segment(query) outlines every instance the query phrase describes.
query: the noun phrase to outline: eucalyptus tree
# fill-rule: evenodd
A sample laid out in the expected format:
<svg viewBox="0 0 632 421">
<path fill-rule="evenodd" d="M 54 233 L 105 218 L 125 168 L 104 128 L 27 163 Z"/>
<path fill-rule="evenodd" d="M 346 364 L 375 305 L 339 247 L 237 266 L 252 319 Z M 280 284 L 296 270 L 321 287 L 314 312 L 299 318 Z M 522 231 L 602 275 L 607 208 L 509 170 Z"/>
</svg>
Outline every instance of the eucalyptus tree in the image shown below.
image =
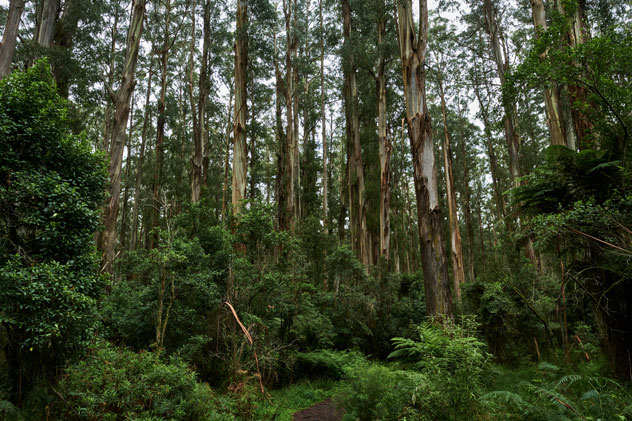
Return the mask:
<svg viewBox="0 0 632 421">
<path fill-rule="evenodd" d="M 114 91 L 113 86 L 105 85 L 115 106 L 115 115 L 111 142 L 109 172 L 110 180 L 109 195 L 104 212 L 104 228 L 99 237 L 98 247 L 103 253 L 103 260 L 104 268 L 112 274 L 112 263 L 115 257 L 115 252 L 117 241 L 117 219 L 119 207 L 121 184 L 121 171 L 126 131 L 130 107 L 130 101 L 135 85 L 135 74 L 144 22 L 146 0 L 132 0 L 132 12 L 128 32 L 125 60 L 118 89 Z"/>
<path fill-rule="evenodd" d="M 4 30 L 2 40 L 0 43 L 0 80 L 9 74 L 17 41 L 18 31 L 25 4 L 25 0 L 11 0 L 9 4 L 9 9 L 7 17 L 7 21 Z"/>
<path fill-rule="evenodd" d="M 426 50 L 428 43 L 428 5 L 426 0 L 420 1 L 419 24 L 415 25 L 412 6 L 409 0 L 397 3 L 399 39 L 406 107 L 406 117 L 413 161 L 415 192 L 417 205 L 418 223 L 426 299 L 426 311 L 429 316 L 452 318 L 452 297 L 450 289 L 441 229 L 442 218 L 440 209 L 433 141 L 429 114 L 426 101 L 426 71 L 424 67 L 426 59 Z"/>
<path fill-rule="evenodd" d="M 246 124 L 248 108 L 247 110 L 247 99 L 246 84 L 248 61 L 248 36 L 247 32 L 248 20 L 248 14 L 247 7 L 244 0 L 237 0 L 236 17 L 235 52 L 235 65 L 234 69 L 235 81 L 234 135 L 232 185 L 232 198 L 233 214 L 238 214 L 241 208 L 241 203 L 246 195 L 247 151 Z"/>
</svg>

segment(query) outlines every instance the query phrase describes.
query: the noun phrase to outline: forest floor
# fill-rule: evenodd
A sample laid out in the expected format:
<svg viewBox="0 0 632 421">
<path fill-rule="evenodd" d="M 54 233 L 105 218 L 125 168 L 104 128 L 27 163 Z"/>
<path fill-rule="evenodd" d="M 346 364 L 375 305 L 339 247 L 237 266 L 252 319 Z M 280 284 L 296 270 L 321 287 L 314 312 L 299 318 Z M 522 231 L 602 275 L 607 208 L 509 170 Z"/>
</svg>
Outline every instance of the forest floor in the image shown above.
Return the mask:
<svg viewBox="0 0 632 421">
<path fill-rule="evenodd" d="M 314 405 L 308 408 L 295 413 L 293 416 L 293 421 L 337 421 L 341 420 L 344 414 L 344 411 L 336 407 L 331 398 L 329 398 L 324 401 Z"/>
</svg>

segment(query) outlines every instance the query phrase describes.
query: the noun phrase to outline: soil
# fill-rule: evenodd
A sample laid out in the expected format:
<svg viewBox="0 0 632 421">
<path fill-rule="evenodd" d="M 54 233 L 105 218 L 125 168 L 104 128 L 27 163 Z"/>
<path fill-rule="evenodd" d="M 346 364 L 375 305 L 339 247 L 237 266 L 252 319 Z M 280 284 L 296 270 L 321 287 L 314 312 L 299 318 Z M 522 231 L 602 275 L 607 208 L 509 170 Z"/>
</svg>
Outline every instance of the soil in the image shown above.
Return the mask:
<svg viewBox="0 0 632 421">
<path fill-rule="evenodd" d="M 336 407 L 331 398 L 329 398 L 324 401 L 304 410 L 297 412 L 293 415 L 293 421 L 337 421 L 341 420 L 344 414 L 344 411 Z"/>
</svg>

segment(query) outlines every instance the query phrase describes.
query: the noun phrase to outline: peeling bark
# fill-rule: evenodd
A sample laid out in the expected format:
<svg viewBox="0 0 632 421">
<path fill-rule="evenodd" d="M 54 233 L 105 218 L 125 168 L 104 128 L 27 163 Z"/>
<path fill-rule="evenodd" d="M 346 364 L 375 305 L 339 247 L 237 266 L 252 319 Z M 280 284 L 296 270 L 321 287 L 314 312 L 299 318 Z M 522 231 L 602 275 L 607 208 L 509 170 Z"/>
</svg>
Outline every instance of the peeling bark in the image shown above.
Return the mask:
<svg viewBox="0 0 632 421">
<path fill-rule="evenodd" d="M 0 43 L 0 80 L 7 76 L 9 74 L 17 41 L 18 30 L 25 4 L 25 0 L 11 0 L 9 6 L 9 10 L 6 24 L 2 40 Z"/>
</svg>

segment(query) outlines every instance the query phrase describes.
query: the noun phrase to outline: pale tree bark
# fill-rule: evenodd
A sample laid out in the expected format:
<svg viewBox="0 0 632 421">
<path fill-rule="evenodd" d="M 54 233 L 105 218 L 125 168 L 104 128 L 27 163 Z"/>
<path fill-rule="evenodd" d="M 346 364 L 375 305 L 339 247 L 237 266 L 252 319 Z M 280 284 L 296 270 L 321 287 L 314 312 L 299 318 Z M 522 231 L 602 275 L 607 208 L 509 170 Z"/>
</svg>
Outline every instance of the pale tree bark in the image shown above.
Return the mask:
<svg viewBox="0 0 632 421">
<path fill-rule="evenodd" d="M 505 73 L 509 70 L 509 60 L 502 43 L 503 39 L 501 31 L 497 21 L 496 12 L 492 4 L 492 0 L 484 0 L 483 6 L 485 29 L 489 39 L 492 56 L 496 65 L 498 77 L 502 86 L 506 83 Z M 504 128 L 509 158 L 509 166 L 512 183 L 516 187 L 519 183 L 519 179 L 522 174 L 520 163 L 520 139 L 517 129 L 517 113 L 515 107 L 507 104 L 503 104 L 505 113 L 503 119 Z"/>
<path fill-rule="evenodd" d="M 466 152 L 465 142 L 462 142 L 461 151 L 461 158 L 463 163 L 464 173 L 463 171 L 464 194 L 464 221 L 466 226 L 468 250 L 469 250 L 468 257 L 468 274 L 470 282 L 474 282 L 476 278 L 475 265 L 474 238 L 474 233 L 471 212 L 471 194 L 469 174 L 469 169 L 470 167 L 468 158 Z"/>
<path fill-rule="evenodd" d="M 225 221 L 227 210 L 228 196 L 229 172 L 230 164 L 229 160 L 230 154 L 230 147 L 232 127 L 232 113 L 231 113 L 233 106 L 233 90 L 231 86 L 226 118 L 227 123 L 225 137 L 224 175 L 223 181 L 222 202 L 221 215 L 222 221 Z"/>
<path fill-rule="evenodd" d="M 118 11 L 114 15 L 114 21 L 111 30 L 111 38 L 109 56 L 109 67 L 105 82 L 110 87 L 114 85 L 115 70 L 115 66 L 116 40 L 118 32 L 118 25 L 120 17 Z M 104 115 L 104 124 L 102 148 L 105 152 L 109 152 L 110 144 L 112 137 L 111 131 L 114 123 L 113 118 L 114 105 L 112 99 L 108 98 L 109 100 L 105 108 Z"/>
<path fill-rule="evenodd" d="M 143 124 L 141 136 L 141 142 L 136 172 L 134 195 L 132 213 L 132 222 L 130 244 L 130 250 L 135 250 L 136 248 L 138 235 L 138 223 L 140 199 L 140 191 L 146 145 L 147 134 L 150 118 L 150 112 L 149 108 L 153 73 L 153 60 L 150 60 L 150 65 L 147 77 L 148 78 L 144 109 Z"/>
<path fill-rule="evenodd" d="M 345 105 L 348 109 L 347 120 L 350 149 L 349 154 L 352 158 L 349 167 L 349 183 L 352 193 L 350 199 L 350 213 L 355 212 L 355 218 L 352 216 L 352 242 L 361 261 L 366 265 L 372 264 L 371 259 L 372 254 L 369 246 L 366 216 L 365 189 L 365 184 L 361 142 L 359 130 L 358 101 L 355 61 L 353 57 L 354 52 L 349 52 L 344 66 L 345 84 Z M 342 1 L 344 43 L 349 47 L 351 42 L 351 12 L 348 0 Z"/>
<path fill-rule="evenodd" d="M 43 0 L 40 7 L 38 19 L 38 23 L 36 29 L 36 40 L 39 45 L 43 47 L 50 47 L 58 12 L 60 0 Z"/>
<path fill-rule="evenodd" d="M 329 233 L 328 200 L 328 151 L 326 131 L 325 89 L 324 59 L 325 55 L 324 39 L 325 37 L 324 29 L 323 10 L 323 0 L 319 0 L 319 13 L 320 37 L 320 71 L 321 95 L 320 99 L 321 113 L 322 137 L 323 159 L 323 191 L 322 195 L 323 219 L 324 230 L 327 235 Z"/>
<path fill-rule="evenodd" d="M 0 44 L 0 80 L 7 76 L 9 74 L 16 45 L 19 26 L 25 4 L 25 0 L 11 0 L 9 4 L 9 10 L 6 24 L 3 35 L 2 41 Z"/>
<path fill-rule="evenodd" d="M 134 97 L 132 97 L 131 102 L 129 122 L 129 130 L 127 140 L 127 155 L 125 167 L 125 186 L 123 194 L 123 206 L 121 218 L 121 232 L 120 237 L 121 249 L 124 250 L 127 248 L 128 212 L 129 191 L 130 179 L 130 166 L 132 154 L 132 139 L 134 124 L 134 110 L 135 104 Z"/>
<path fill-rule="evenodd" d="M 562 94 L 566 94 L 568 103 L 570 104 L 570 110 L 566 110 L 566 116 L 568 116 L 567 132 L 575 143 L 573 149 L 577 148 L 584 149 L 588 147 L 586 140 L 586 136 L 593 131 L 593 125 L 586 112 L 580 107 L 574 105 L 577 104 L 587 104 L 592 107 L 588 100 L 588 92 L 585 86 L 578 84 L 570 84 L 562 89 Z M 554 0 L 558 12 L 570 20 L 570 27 L 565 35 L 566 41 L 571 48 L 575 48 L 584 43 L 588 36 L 588 31 L 585 24 L 585 0 L 578 0 L 568 8 L 561 0 Z M 581 64 L 575 63 L 576 67 Z"/>
<path fill-rule="evenodd" d="M 242 0 L 237 0 L 236 23 L 235 60 L 235 97 L 234 120 L 234 136 L 232 186 L 232 198 L 233 214 L 236 215 L 240 212 L 242 199 L 245 199 L 246 190 L 247 160 L 247 145 L 246 130 L 247 108 L 246 78 L 247 66 L 247 28 L 248 20 L 246 3 Z"/>
<path fill-rule="evenodd" d="M 198 84 L 198 92 L 197 115 L 193 111 L 194 133 L 194 145 L 192 161 L 192 175 L 191 179 L 192 203 L 197 203 L 200 199 L 201 187 L 203 180 L 203 160 L 207 134 L 205 125 L 206 121 L 206 105 L 208 94 L 208 59 L 210 40 L 210 0 L 204 0 L 203 37 L 202 54 L 200 72 Z M 193 56 L 195 41 L 195 35 L 192 39 L 191 53 L 190 84 L 189 93 L 192 110 L 194 110 L 193 87 Z M 193 31 L 193 36 L 195 34 L 195 0 L 193 0 Z"/>
<path fill-rule="evenodd" d="M 452 163 L 452 156 L 449 132 L 447 124 L 447 113 L 445 97 L 442 78 L 439 75 L 438 80 L 444 131 L 443 151 L 448 211 L 448 219 L 450 228 L 451 244 L 451 257 L 453 273 L 453 290 L 457 299 L 461 299 L 461 286 L 465 281 L 464 264 L 462 246 L 462 241 L 460 232 L 453 172 Z"/>
<path fill-rule="evenodd" d="M 547 122 L 551 137 L 551 143 L 554 145 L 564 145 L 573 150 L 575 149 L 574 133 L 566 134 L 566 126 L 562 107 L 560 91 L 558 84 L 554 81 L 548 81 L 549 85 L 543 89 L 544 100 L 547 118 Z M 530 0 L 535 31 L 534 35 L 536 39 L 540 37 L 540 33 L 547 30 L 547 25 L 544 0 Z"/>
<path fill-rule="evenodd" d="M 432 132 L 425 94 L 425 83 L 426 77 L 424 67 L 428 37 L 428 9 L 427 0 L 420 0 L 419 5 L 420 13 L 419 36 L 416 35 L 412 6 L 409 0 L 399 2 L 397 6 L 398 18 L 398 36 L 401 56 L 406 107 L 406 118 L 413 160 L 415 193 L 417 205 L 419 236 L 421 248 L 421 255 L 425 289 L 427 314 L 432 317 L 452 318 L 452 301 L 441 231 L 441 219 Z"/>
<path fill-rule="evenodd" d="M 130 111 L 130 100 L 136 83 L 135 78 L 135 72 L 143 26 L 146 0 L 132 0 L 132 14 L 128 33 L 125 58 L 121 80 L 118 90 L 114 92 L 111 86 L 107 86 L 115 107 L 115 115 L 112 136 L 109 170 L 110 182 L 109 194 L 104 212 L 104 230 L 99 239 L 99 249 L 103 254 L 103 268 L 112 274 L 112 263 L 115 257 L 115 252 L 117 241 L 117 234 L 116 225 L 119 208 L 122 160 L 125 140 L 125 133 Z"/>
<path fill-rule="evenodd" d="M 383 43 L 386 32 L 386 12 L 384 2 L 380 1 L 380 16 L 377 23 L 377 38 L 379 54 L 377 69 L 377 91 L 378 113 L 378 135 L 380 166 L 380 244 L 379 253 L 380 257 L 385 259 L 388 269 L 391 260 L 390 251 L 390 199 L 391 195 L 390 184 L 391 173 L 390 168 L 392 146 L 387 136 L 386 108 L 387 104 L 386 91 L 386 77 L 385 73 L 386 65 L 386 54 Z"/>
<path fill-rule="evenodd" d="M 162 206 L 160 194 L 161 189 L 163 158 L 163 145 L 165 136 L 166 114 L 166 98 L 168 71 L 169 52 L 172 45 L 170 38 L 171 0 L 166 0 L 165 19 L 163 33 L 164 38 L 162 47 L 159 52 L 160 62 L 160 92 L 158 100 L 158 113 L 156 134 L 155 155 L 155 164 L 153 173 L 152 190 L 152 203 L 150 221 L 150 230 L 147 243 L 147 249 L 154 249 L 157 245 L 159 236 L 155 230 L 159 225 L 159 218 Z"/>
</svg>

